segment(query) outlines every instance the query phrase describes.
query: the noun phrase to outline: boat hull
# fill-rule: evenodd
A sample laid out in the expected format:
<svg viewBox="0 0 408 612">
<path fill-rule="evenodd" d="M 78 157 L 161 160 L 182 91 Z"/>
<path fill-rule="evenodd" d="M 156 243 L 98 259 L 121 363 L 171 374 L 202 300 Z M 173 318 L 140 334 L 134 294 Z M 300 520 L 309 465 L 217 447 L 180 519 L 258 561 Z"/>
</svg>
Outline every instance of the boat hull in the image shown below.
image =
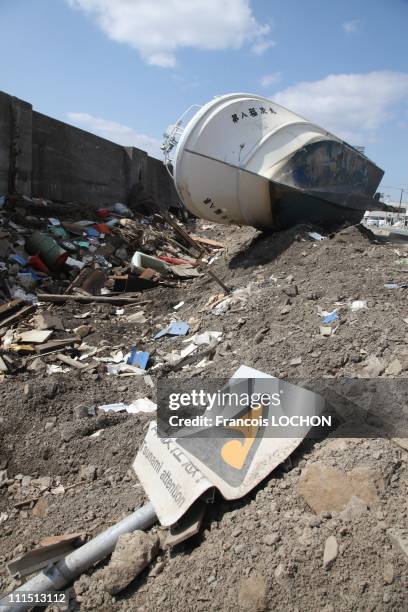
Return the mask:
<svg viewBox="0 0 408 612">
<path fill-rule="evenodd" d="M 185 206 L 196 216 L 221 223 L 231 223 L 276 229 L 307 221 L 324 225 L 360 221 L 365 210 L 372 208 L 373 197 L 384 172 L 357 150 L 322 128 L 267 99 L 246 94 L 231 94 L 217 99 L 204 106 L 187 125 L 178 144 L 174 164 L 174 178 L 176 187 Z"/>
</svg>

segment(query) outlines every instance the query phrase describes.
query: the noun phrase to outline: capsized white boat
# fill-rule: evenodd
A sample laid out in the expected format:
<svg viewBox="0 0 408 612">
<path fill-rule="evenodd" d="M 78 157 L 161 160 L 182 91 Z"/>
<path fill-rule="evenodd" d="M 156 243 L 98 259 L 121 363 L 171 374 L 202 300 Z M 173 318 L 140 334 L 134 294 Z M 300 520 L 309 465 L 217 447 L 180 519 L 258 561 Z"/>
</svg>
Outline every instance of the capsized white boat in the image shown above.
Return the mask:
<svg viewBox="0 0 408 612">
<path fill-rule="evenodd" d="M 355 223 L 360 221 L 365 211 L 379 206 L 373 198 L 384 172 L 358 150 L 324 129 L 266 98 L 250 94 L 236 93 L 218 97 L 199 108 L 187 123 L 186 118 L 193 108 L 189 109 L 166 134 L 163 146 L 165 163 L 173 177 L 178 194 L 188 210 L 198 217 L 225 224 L 250 225 L 261 228 L 281 229 L 303 222 L 325 225 L 334 225 L 347 221 Z"/>
</svg>

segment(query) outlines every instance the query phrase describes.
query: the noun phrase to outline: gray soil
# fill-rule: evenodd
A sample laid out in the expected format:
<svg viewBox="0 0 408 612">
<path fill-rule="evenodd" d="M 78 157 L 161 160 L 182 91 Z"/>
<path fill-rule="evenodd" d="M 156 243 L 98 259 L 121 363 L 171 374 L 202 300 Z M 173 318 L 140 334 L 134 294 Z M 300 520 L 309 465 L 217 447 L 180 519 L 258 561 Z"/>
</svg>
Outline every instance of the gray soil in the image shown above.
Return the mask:
<svg viewBox="0 0 408 612">
<path fill-rule="evenodd" d="M 200 534 L 170 550 L 165 550 L 123 591 L 111 597 L 84 586 L 85 595 L 70 603 L 72 609 L 167 611 L 252 610 L 312 611 L 363 610 L 407 610 L 408 558 L 391 534 L 408 529 L 408 451 L 377 431 L 369 438 L 328 438 L 303 443 L 286 464 L 276 470 L 244 499 L 228 503 L 218 495 L 208 505 Z M 185 346 L 180 338 L 151 338 L 174 317 L 190 322 L 190 332 L 223 331 L 222 341 L 208 357 L 209 365 L 197 369 L 198 356 L 178 370 L 165 366 L 149 372 L 154 383 L 158 377 L 229 377 L 242 363 L 283 379 L 357 378 L 361 373 L 383 379 L 408 378 L 407 289 L 386 289 L 384 283 L 408 281 L 394 249 L 404 254 L 408 247 L 378 242 L 357 227 L 346 228 L 320 242 L 310 240 L 303 226 L 275 235 L 264 235 L 251 228 L 214 227 L 203 231 L 201 222 L 194 231 L 226 244 L 212 268 L 233 290 L 251 286 L 245 301 L 233 303 L 225 313 L 217 316 L 206 303 L 222 290 L 207 274 L 177 285 L 144 291 L 140 298 L 151 302 L 141 307 L 147 320 L 144 324 L 126 322 L 124 317 L 139 308 L 125 306 L 125 315 L 116 316 L 114 306 L 74 304 L 52 307 L 52 313 L 62 318 L 65 328 L 89 323 L 94 329 L 85 339 L 90 346 L 107 346 L 106 354 L 119 348 L 127 352 L 133 343 L 151 353 L 153 362 L 162 362 L 161 355 Z M 14 375 L 6 376 L 0 383 L 0 470 L 7 470 L 7 481 L 0 489 L 0 591 L 9 590 L 22 583 L 9 577 L 5 566 L 12 558 L 34 547 L 45 536 L 84 531 L 90 539 L 147 501 L 131 467 L 152 415 L 100 415 L 78 418 L 74 409 L 79 405 L 94 406 L 155 396 L 155 390 L 140 377 L 107 376 L 105 363 L 90 371 L 71 370 L 64 374 L 47 374 L 44 364 L 58 363 L 51 356 L 39 359 L 37 371 L 27 369 L 27 360 Z M 343 490 L 344 508 L 330 509 L 331 499 L 318 502 L 323 493 L 316 484 L 311 497 L 305 490 L 308 471 L 315 463 L 319 471 L 329 467 L 352 478 L 355 470 L 362 470 L 353 500 Z M 340 325 L 333 336 L 321 336 L 318 306 L 330 312 L 339 301 Z M 323 558 L 329 536 L 335 537 L 339 550 L 328 565 Z M 367 309 L 352 312 L 347 304 L 353 300 L 367 300 Z M 33 497 L 42 501 L 19 507 L 18 502 Z M 49 492 L 60 483 L 68 490 L 60 494 Z M 90 311 L 88 319 L 74 319 L 74 315 Z M 183 299 L 184 306 L 176 312 L 171 308 Z M 369 370 L 375 356 L 378 371 Z"/>
</svg>

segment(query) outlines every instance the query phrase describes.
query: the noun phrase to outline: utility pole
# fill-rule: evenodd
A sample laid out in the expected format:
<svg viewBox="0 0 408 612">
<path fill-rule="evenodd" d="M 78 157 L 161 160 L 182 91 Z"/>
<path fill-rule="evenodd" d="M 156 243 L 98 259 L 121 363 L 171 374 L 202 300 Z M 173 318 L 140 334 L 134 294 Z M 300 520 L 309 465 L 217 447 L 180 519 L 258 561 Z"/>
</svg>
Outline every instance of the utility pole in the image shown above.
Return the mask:
<svg viewBox="0 0 408 612">
<path fill-rule="evenodd" d="M 405 189 L 403 188 L 400 189 L 401 192 L 399 204 L 399 213 L 400 213 L 402 202 L 403 192 L 404 194 Z"/>
</svg>

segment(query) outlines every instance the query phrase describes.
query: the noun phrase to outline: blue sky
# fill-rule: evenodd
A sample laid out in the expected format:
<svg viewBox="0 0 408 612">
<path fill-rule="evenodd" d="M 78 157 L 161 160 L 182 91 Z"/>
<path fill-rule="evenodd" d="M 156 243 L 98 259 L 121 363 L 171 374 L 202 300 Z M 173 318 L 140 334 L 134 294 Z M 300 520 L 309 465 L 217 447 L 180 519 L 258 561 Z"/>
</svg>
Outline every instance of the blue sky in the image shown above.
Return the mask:
<svg viewBox="0 0 408 612">
<path fill-rule="evenodd" d="M 30 102 L 39 111 L 124 144 L 133 144 L 157 155 L 163 132 L 190 104 L 207 102 L 215 95 L 240 91 L 265 95 L 317 122 L 355 145 L 365 145 L 367 155 L 386 171 L 382 190 L 394 200 L 399 198 L 399 192 L 388 187 L 408 187 L 408 0 L 402 0 L 218 0 L 0 0 L 0 89 Z M 408 202 L 408 189 L 403 199 Z"/>
</svg>

